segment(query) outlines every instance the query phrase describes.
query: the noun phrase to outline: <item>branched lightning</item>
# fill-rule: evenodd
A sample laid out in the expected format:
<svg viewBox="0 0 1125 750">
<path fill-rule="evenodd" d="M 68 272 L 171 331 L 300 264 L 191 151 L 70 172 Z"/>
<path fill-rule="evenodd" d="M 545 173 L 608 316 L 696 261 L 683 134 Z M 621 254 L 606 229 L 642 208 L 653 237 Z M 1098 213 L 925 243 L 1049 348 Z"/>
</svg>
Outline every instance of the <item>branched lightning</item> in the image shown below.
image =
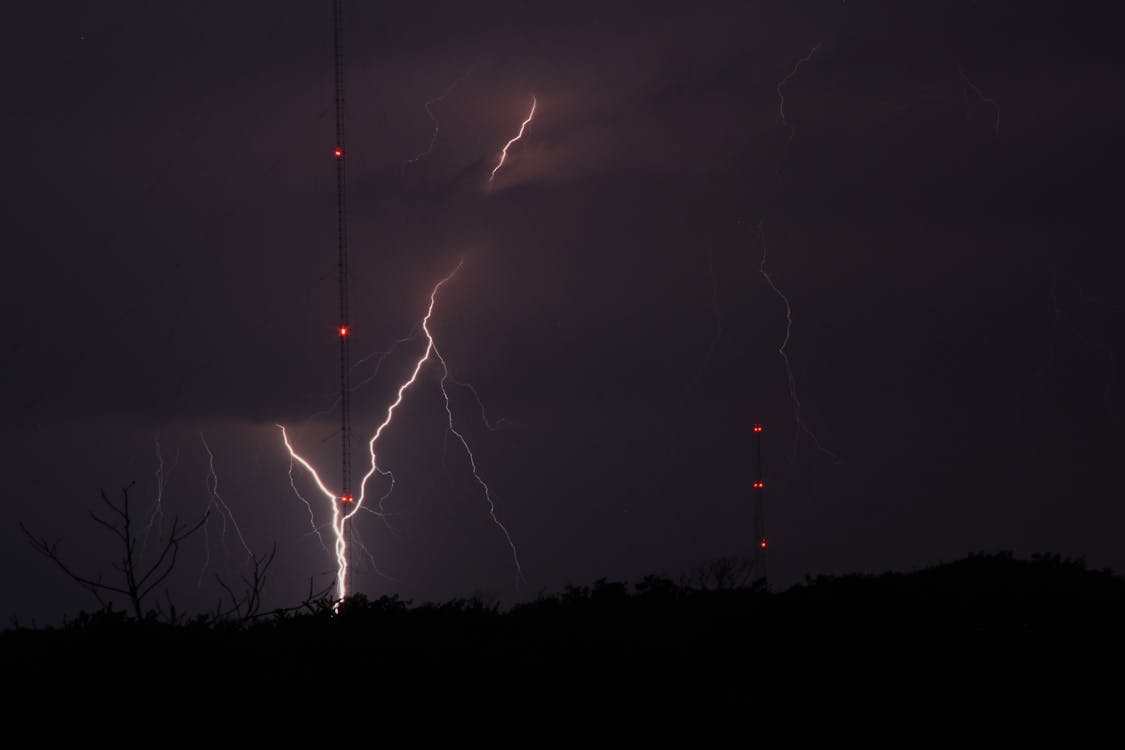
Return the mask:
<svg viewBox="0 0 1125 750">
<path fill-rule="evenodd" d="M 450 85 L 440 96 L 432 98 L 425 103 L 425 110 L 433 125 L 432 137 L 427 148 L 410 159 L 404 161 L 402 168 L 404 172 L 411 165 L 431 155 L 436 145 L 440 130 L 440 123 L 433 109 L 434 105 L 439 104 L 452 94 L 459 84 L 467 78 L 471 72 L 472 67 L 456 79 Z"/>
<path fill-rule="evenodd" d="M 290 449 L 290 455 L 289 478 L 292 490 L 296 496 L 306 507 L 308 511 L 312 533 L 316 536 L 324 550 L 328 552 L 328 548 L 321 533 L 321 529 L 316 522 L 315 514 L 311 504 L 308 499 L 303 496 L 297 486 L 293 472 L 294 464 L 294 460 L 297 458 Z M 288 448 L 288 441 L 285 437 L 286 444 Z M 283 432 L 284 437 L 284 427 Z"/>
<path fill-rule="evenodd" d="M 408 335 L 393 342 L 391 346 L 385 350 L 371 352 L 358 360 L 350 366 L 349 372 L 356 370 L 359 366 L 373 358 L 377 357 L 373 371 L 362 380 L 350 388 L 350 393 L 355 393 L 361 388 L 374 380 L 378 375 L 384 362 L 388 358 L 403 344 L 415 340 L 417 333 L 417 325 Z M 325 408 L 313 413 L 306 417 L 306 421 L 332 413 L 342 400 L 338 392 L 333 401 Z"/>
<path fill-rule="evenodd" d="M 218 491 L 218 479 L 215 467 L 214 455 L 201 431 L 200 439 L 208 457 L 208 474 L 205 480 L 205 485 L 208 492 L 208 503 L 205 511 L 209 514 L 215 509 L 219 509 L 218 515 L 222 523 L 222 530 L 221 541 L 224 546 L 229 523 L 233 527 L 241 545 L 246 553 L 247 558 L 252 558 L 253 554 L 243 535 L 240 528 L 229 507 Z M 200 584 L 210 562 L 210 550 L 208 524 L 204 523 L 203 527 L 205 535 L 205 559 L 200 575 Z"/>
<path fill-rule="evenodd" d="M 527 118 L 523 121 L 517 134 L 504 145 L 497 163 L 491 172 L 488 182 L 490 187 L 496 175 L 506 160 L 509 148 L 523 137 L 526 127 L 533 119 L 537 103 L 536 99 L 533 95 L 532 105 Z"/>
<path fill-rule="evenodd" d="M 368 483 L 374 475 L 389 476 L 393 490 L 394 476 L 378 464 L 377 443 L 392 423 L 396 411 L 403 401 L 406 393 L 417 380 L 422 370 L 433 356 L 442 366 L 441 386 L 450 432 L 457 437 L 467 454 L 474 478 L 483 491 L 488 504 L 490 518 L 503 535 L 512 553 L 518 580 L 523 577 L 516 547 L 508 530 L 496 515 L 496 507 L 490 488 L 481 476 L 477 463 L 466 438 L 455 427 L 447 384 L 452 381 L 447 364 L 437 347 L 429 324 L 434 312 L 438 293 L 462 268 L 462 261 L 452 271 L 431 289 L 428 308 L 420 326 L 428 342 L 424 351 L 417 360 L 409 376 L 398 386 L 394 399 L 388 407 L 368 442 L 370 467 L 361 479 L 358 498 L 346 501 L 326 486 L 311 463 L 297 453 L 288 438 L 286 428 L 279 424 L 285 446 L 291 458 L 301 464 L 311 475 L 316 486 L 331 505 L 337 567 L 337 598 L 340 602 L 348 595 L 348 522 L 362 510 L 386 517 L 381 509 L 389 491 L 378 500 L 380 511 L 374 511 L 365 507 Z"/>
<path fill-rule="evenodd" d="M 391 346 L 385 350 L 372 353 L 357 361 L 353 369 L 363 363 L 375 356 L 377 357 L 373 370 L 365 378 L 351 388 L 353 392 L 357 391 L 362 387 L 373 381 L 378 375 L 384 362 L 403 344 L 413 341 L 417 336 L 417 325 L 408 335 L 400 338 L 393 342 Z"/>
<path fill-rule="evenodd" d="M 995 113 L 993 127 L 996 137 L 999 137 L 1000 117 L 1000 109 L 997 101 L 993 98 L 985 95 L 979 87 L 974 82 L 969 79 L 962 66 L 958 65 L 957 68 L 959 74 L 969 89 L 983 102 L 992 106 Z"/>
<path fill-rule="evenodd" d="M 434 343 L 428 327 L 424 324 L 425 329 L 435 356 L 442 365 L 442 376 L 440 384 L 448 420 L 448 431 L 458 438 L 468 457 L 474 478 L 481 488 L 489 507 L 489 514 L 493 523 L 503 535 L 510 549 L 516 570 L 516 584 L 524 580 L 516 546 L 507 528 L 499 519 L 496 514 L 496 506 L 489 487 L 480 475 L 475 457 L 464 435 L 455 428 L 453 414 L 447 384 L 451 380 L 447 364 Z"/>
<path fill-rule="evenodd" d="M 379 576 L 395 583 L 402 583 L 399 580 L 387 574 L 380 569 L 373 555 L 365 544 L 357 527 L 351 530 L 352 540 L 361 550 L 370 563 L 373 571 Z"/>
<path fill-rule="evenodd" d="M 487 430 L 492 431 L 496 431 L 507 425 L 511 425 L 511 421 L 503 417 L 497 418 L 494 422 L 489 420 L 485 406 L 475 386 L 468 382 L 459 380 L 449 375 L 448 381 L 457 386 L 466 389 L 471 393 L 479 408 L 482 422 Z"/>
</svg>

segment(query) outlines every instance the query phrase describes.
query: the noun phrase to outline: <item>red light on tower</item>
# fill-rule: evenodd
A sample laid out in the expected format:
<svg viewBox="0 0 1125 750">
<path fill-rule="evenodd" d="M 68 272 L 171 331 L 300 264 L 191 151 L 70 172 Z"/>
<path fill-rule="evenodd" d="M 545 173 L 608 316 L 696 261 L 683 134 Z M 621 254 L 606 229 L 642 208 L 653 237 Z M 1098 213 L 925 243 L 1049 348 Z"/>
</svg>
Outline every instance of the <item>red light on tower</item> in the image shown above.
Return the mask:
<svg viewBox="0 0 1125 750">
<path fill-rule="evenodd" d="M 345 504 L 349 504 L 354 502 L 354 497 L 350 494 L 346 494 L 339 498 L 340 502 Z"/>
<path fill-rule="evenodd" d="M 764 482 L 760 481 L 754 481 L 752 485 L 754 489 L 764 489 Z"/>
<path fill-rule="evenodd" d="M 753 432 L 755 433 L 759 433 L 763 432 L 763 426 L 760 424 L 755 424 L 753 427 Z"/>
<path fill-rule="evenodd" d="M 346 326 L 340 326 L 338 330 L 341 337 L 346 337 L 349 333 L 349 327 L 345 325 Z"/>
<path fill-rule="evenodd" d="M 334 150 L 334 156 L 337 158 L 342 158 L 343 154 L 343 151 L 341 147 L 336 147 Z"/>
<path fill-rule="evenodd" d="M 759 543 L 760 549 L 765 550 L 767 547 L 767 540 L 764 538 L 762 538 Z"/>
</svg>

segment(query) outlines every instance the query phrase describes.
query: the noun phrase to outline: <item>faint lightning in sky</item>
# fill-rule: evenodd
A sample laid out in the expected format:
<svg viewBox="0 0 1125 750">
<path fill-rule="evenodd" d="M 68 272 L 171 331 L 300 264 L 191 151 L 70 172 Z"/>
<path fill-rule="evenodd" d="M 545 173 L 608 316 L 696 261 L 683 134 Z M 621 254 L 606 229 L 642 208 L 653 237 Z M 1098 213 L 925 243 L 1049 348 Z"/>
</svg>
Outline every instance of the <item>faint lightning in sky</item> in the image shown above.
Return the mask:
<svg viewBox="0 0 1125 750">
<path fill-rule="evenodd" d="M 806 55 L 798 60 L 788 74 L 777 83 L 775 87 L 778 99 L 778 121 L 789 130 L 789 135 L 787 144 L 792 141 L 796 134 L 796 129 L 788 122 L 785 111 L 785 96 L 783 90 L 788 83 L 796 74 L 803 64 L 808 63 L 812 59 L 824 42 L 819 42 Z"/>
<path fill-rule="evenodd" d="M 438 292 L 462 269 L 462 261 L 452 271 L 438 282 L 431 291 L 428 308 L 420 326 L 428 342 L 424 351 L 417 360 L 409 376 L 398 386 L 394 400 L 387 408 L 383 419 L 377 426 L 368 443 L 370 467 L 361 480 L 358 498 L 342 498 L 327 487 L 311 463 L 297 453 L 289 440 L 285 426 L 279 425 L 285 446 L 291 458 L 301 464 L 311 475 L 316 486 L 332 506 L 332 525 L 335 537 L 335 552 L 337 563 L 337 600 L 343 600 L 348 595 L 348 523 L 360 510 L 371 510 L 364 507 L 367 496 L 367 485 L 374 475 L 390 476 L 393 485 L 393 476 L 378 464 L 377 443 L 392 423 L 397 409 L 402 403 L 406 393 L 417 380 L 422 370 L 432 357 L 442 365 L 442 375 L 440 385 L 444 400 L 449 430 L 460 442 L 467 454 L 474 478 L 482 490 L 488 504 L 490 517 L 504 537 L 512 553 L 518 580 L 523 577 L 516 547 L 508 530 L 496 515 L 496 507 L 490 488 L 481 476 L 475 457 L 465 437 L 455 426 L 447 385 L 451 380 L 447 364 L 437 347 L 433 334 L 429 327 L 435 309 Z M 377 515 L 386 516 L 382 512 L 372 511 Z M 379 503 L 387 497 L 384 493 Z"/>
<path fill-rule="evenodd" d="M 510 420 L 503 417 L 498 418 L 494 421 L 489 420 L 485 406 L 475 386 L 471 383 L 459 380 L 449 375 L 448 379 L 450 383 L 467 390 L 471 393 L 479 408 L 482 422 L 487 430 L 494 431 L 501 429 L 503 426 L 511 424 Z"/>
<path fill-rule="evenodd" d="M 158 537 L 163 535 L 164 497 L 172 474 L 178 462 L 179 451 L 170 466 L 166 466 L 163 456 L 159 435 L 155 435 L 154 440 L 154 447 L 157 463 L 157 467 L 154 474 L 155 484 L 155 496 L 142 538 L 141 551 L 142 556 L 150 536 L 155 526 Z"/>
<path fill-rule="evenodd" d="M 962 66 L 958 65 L 957 68 L 959 74 L 969 89 L 983 102 L 991 105 L 994 111 L 994 118 L 993 129 L 996 137 L 999 137 L 1000 117 L 1000 109 L 997 101 L 993 98 L 985 95 L 979 87 L 974 82 L 969 79 Z"/>
<path fill-rule="evenodd" d="M 416 337 L 418 325 L 406 336 L 396 340 L 389 348 L 369 353 L 352 364 L 348 371 L 353 371 L 373 358 L 377 358 L 373 370 L 360 381 L 351 387 L 350 392 L 354 393 L 364 386 L 373 381 L 378 375 L 384 362 L 403 344 L 413 341 Z M 306 421 L 332 413 L 341 400 L 338 392 L 333 401 L 325 408 L 313 413 L 306 417 Z"/>
<path fill-rule="evenodd" d="M 208 514 L 217 509 L 222 525 L 221 543 L 225 546 L 225 541 L 228 530 L 228 524 L 234 528 L 236 535 L 248 558 L 252 558 L 253 554 L 243 535 L 240 528 L 229 507 L 218 491 L 218 479 L 215 464 L 214 455 L 207 442 L 202 432 L 200 432 L 200 440 L 208 456 L 208 472 L 205 482 L 208 493 L 208 502 L 206 510 Z M 205 534 L 205 559 L 200 575 L 200 582 L 210 562 L 210 551 L 209 534 L 206 521 L 203 526 Z"/>
<path fill-rule="evenodd" d="M 790 343 L 793 323 L 792 308 L 789 298 L 776 283 L 768 268 L 766 235 L 763 222 L 758 222 L 757 229 L 762 251 L 759 272 L 772 290 L 784 304 L 786 321 L 784 336 L 778 350 L 784 364 L 787 378 L 787 384 L 793 409 L 795 424 L 792 461 L 796 462 L 801 433 L 803 433 L 810 438 L 816 447 L 838 463 L 839 457 L 824 447 L 816 436 L 803 421 L 801 413 L 802 406 L 798 390 L 797 380 L 794 374 L 788 352 L 788 347 Z"/>
<path fill-rule="evenodd" d="M 434 343 L 432 335 L 424 322 L 424 327 L 430 340 L 434 355 L 442 365 L 442 377 L 440 383 L 448 420 L 448 426 L 449 432 L 456 436 L 464 449 L 469 460 L 473 476 L 483 492 L 489 507 L 489 514 L 493 523 L 503 535 L 510 549 L 516 571 L 516 585 L 524 578 L 516 546 L 507 528 L 497 517 L 495 503 L 488 485 L 481 476 L 475 457 L 465 437 L 454 425 L 454 419 L 447 384 L 450 380 L 450 376 L 447 363 Z"/>
<path fill-rule="evenodd" d="M 373 555 L 365 544 L 357 526 L 351 529 L 352 539 L 364 554 L 371 566 L 373 572 L 383 578 L 396 583 L 401 583 L 401 581 L 387 574 L 380 569 Z"/>
<path fill-rule="evenodd" d="M 461 83 L 468 77 L 472 69 L 472 67 L 450 84 L 450 85 L 440 96 L 432 98 L 425 103 L 425 110 L 433 125 L 432 137 L 427 148 L 410 159 L 406 160 L 403 164 L 403 170 L 422 159 L 431 155 L 436 145 L 440 130 L 440 122 L 433 109 L 435 105 L 440 103 L 450 96 L 457 87 Z"/>
<path fill-rule="evenodd" d="M 383 364 L 399 347 L 416 339 L 418 332 L 418 325 L 407 335 L 396 340 L 385 350 L 372 353 L 357 361 L 352 370 L 374 357 L 377 357 L 373 368 L 369 374 L 352 387 L 353 392 L 373 381 L 378 376 Z"/>
<path fill-rule="evenodd" d="M 488 182 L 490 187 L 497 173 L 506 161 L 509 148 L 516 142 L 522 138 L 528 124 L 532 121 L 535 111 L 537 103 L 536 98 L 533 96 L 531 109 L 526 119 L 523 121 L 517 134 L 506 143 L 501 152 L 497 163 L 491 172 Z"/>
</svg>

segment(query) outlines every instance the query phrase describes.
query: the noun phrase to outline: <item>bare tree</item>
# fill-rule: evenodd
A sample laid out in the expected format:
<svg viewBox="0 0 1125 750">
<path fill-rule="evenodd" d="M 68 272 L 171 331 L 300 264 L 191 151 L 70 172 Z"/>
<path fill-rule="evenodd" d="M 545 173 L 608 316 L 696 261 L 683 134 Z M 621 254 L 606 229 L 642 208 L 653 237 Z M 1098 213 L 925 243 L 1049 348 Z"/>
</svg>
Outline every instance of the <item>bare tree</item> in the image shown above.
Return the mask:
<svg viewBox="0 0 1125 750">
<path fill-rule="evenodd" d="M 255 555 L 251 555 L 252 571 L 249 578 L 245 576 L 239 576 L 246 588 L 240 597 L 217 573 L 215 577 L 219 585 L 230 599 L 231 607 L 224 611 L 221 600 L 216 610 L 215 619 L 217 620 L 235 617 L 241 622 L 247 622 L 259 616 L 265 583 L 266 575 L 276 556 L 277 549 L 276 542 L 268 555 L 260 559 Z"/>
<path fill-rule="evenodd" d="M 67 576 L 91 593 L 104 608 L 114 594 L 127 598 L 137 620 L 144 617 L 144 601 L 171 573 L 175 567 L 181 544 L 202 528 L 208 517 L 207 512 L 193 525 L 185 527 L 175 518 L 154 562 L 146 567 L 137 552 L 138 540 L 130 513 L 129 492 L 134 483 L 122 488 L 122 500 L 118 505 L 109 500 L 104 490 L 99 491 L 101 499 L 112 513 L 108 518 L 100 516 L 92 510 L 87 511 L 93 520 L 112 534 L 119 542 L 122 553 L 121 561 L 111 565 L 119 574 L 118 579 L 107 583 L 100 575 L 96 578 L 80 574 L 62 560 L 58 548 L 59 542 L 49 542 L 46 538 L 33 535 L 22 522 L 18 523 L 34 549 L 57 565 Z M 260 584 L 253 598 L 255 608 L 260 597 Z M 255 581 L 259 580 L 257 560 L 255 561 Z M 273 558 L 272 552 L 266 563 L 266 568 Z M 175 620 L 175 610 L 173 606 L 171 617 Z"/>
<path fill-rule="evenodd" d="M 325 612 L 333 608 L 337 602 L 329 594 L 335 587 L 335 578 L 319 591 L 315 590 L 313 580 L 309 579 L 309 591 L 307 597 L 297 605 L 286 607 L 278 607 L 265 612 L 261 611 L 262 597 L 267 573 L 276 555 L 276 542 L 268 555 L 263 558 L 252 556 L 253 570 L 249 577 L 241 576 L 241 580 L 246 589 L 240 596 L 216 573 L 216 579 L 228 598 L 231 605 L 224 610 L 224 603 L 220 600 L 214 615 L 214 621 L 228 620 L 233 617 L 237 622 L 245 624 L 264 616 L 280 617 L 293 612 L 304 611 L 311 613 Z"/>
</svg>

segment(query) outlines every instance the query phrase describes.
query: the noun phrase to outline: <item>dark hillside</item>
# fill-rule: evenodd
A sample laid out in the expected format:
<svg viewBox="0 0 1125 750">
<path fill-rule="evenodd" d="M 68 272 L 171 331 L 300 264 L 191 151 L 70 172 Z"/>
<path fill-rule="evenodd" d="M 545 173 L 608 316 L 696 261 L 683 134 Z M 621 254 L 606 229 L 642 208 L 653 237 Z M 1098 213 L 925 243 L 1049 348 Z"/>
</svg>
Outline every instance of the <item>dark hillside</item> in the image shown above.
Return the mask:
<svg viewBox="0 0 1125 750">
<path fill-rule="evenodd" d="M 763 699 L 849 700 L 866 691 L 901 697 L 913 689 L 958 683 L 962 690 L 1048 690 L 1060 680 L 1108 670 L 1121 659 L 1121 633 L 1125 633 L 1125 579 L 1109 572 L 1087 570 L 1081 563 L 1049 557 L 1020 560 L 1000 555 L 975 557 L 911 573 L 815 578 L 778 594 L 755 588 L 705 589 L 651 577 L 633 586 L 602 581 L 502 611 L 473 600 L 416 606 L 396 598 L 350 598 L 339 612 L 276 616 L 248 625 L 200 620 L 174 626 L 151 620 L 136 622 L 117 612 L 82 615 L 60 629 L 6 631 L 0 640 L 4 674 L 25 684 L 82 691 L 99 684 L 164 685 L 171 692 L 201 689 L 217 695 L 252 687 L 256 694 L 283 694 L 296 686 L 319 686 L 317 690 L 356 690 L 381 705 L 453 702 L 459 705 L 547 706 L 574 700 L 596 705 L 731 707 Z"/>
</svg>

